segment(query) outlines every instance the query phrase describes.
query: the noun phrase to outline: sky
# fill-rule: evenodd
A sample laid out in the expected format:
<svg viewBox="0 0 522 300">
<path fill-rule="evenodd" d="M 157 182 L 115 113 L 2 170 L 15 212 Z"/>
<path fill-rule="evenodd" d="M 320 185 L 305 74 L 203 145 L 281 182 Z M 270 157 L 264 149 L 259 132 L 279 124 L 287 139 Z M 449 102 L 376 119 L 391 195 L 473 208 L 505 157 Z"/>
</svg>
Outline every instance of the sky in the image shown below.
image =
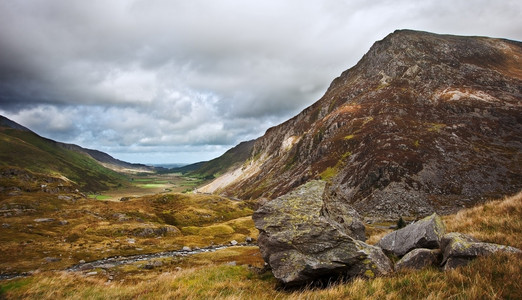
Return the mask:
<svg viewBox="0 0 522 300">
<path fill-rule="evenodd" d="M 487 36 L 522 40 L 522 0 L 427 0 L 423 1 L 405 0 L 325 0 L 321 1 L 291 0 L 189 0 L 0 0 L 0 114 L 48 138 L 106 152 L 118 159 L 139 163 L 190 163 L 212 159 L 241 142 L 262 136 L 266 130 L 294 116 L 321 97 L 333 79 L 352 66 L 366 53 L 373 43 L 397 29 L 410 29 L 450 34 Z"/>
</svg>

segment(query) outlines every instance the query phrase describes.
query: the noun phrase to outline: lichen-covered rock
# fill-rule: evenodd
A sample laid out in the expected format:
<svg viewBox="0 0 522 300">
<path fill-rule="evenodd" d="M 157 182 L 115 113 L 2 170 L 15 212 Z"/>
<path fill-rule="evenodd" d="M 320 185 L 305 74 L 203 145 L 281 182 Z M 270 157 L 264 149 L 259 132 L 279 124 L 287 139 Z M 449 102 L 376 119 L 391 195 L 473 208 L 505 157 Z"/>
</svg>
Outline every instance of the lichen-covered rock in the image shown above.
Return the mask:
<svg viewBox="0 0 522 300">
<path fill-rule="evenodd" d="M 443 236 L 443 243 L 441 243 L 443 254 L 443 259 L 442 264 L 445 270 L 451 269 L 468 264 L 472 260 L 479 256 L 486 256 L 498 252 L 518 253 L 522 253 L 520 249 L 508 246 L 491 243 L 478 242 L 477 240 L 469 236 L 459 233 L 451 233 Z"/>
<path fill-rule="evenodd" d="M 331 220 L 324 210 L 322 197 L 325 185 L 323 181 L 311 181 L 293 191 L 266 204 L 254 213 L 253 217 L 256 227 L 260 232 L 258 244 L 264 259 L 271 267 L 275 277 L 286 285 L 298 285 L 321 279 L 342 276 L 346 277 L 359 276 L 372 277 L 392 272 L 392 266 L 389 260 L 379 248 L 367 244 L 350 236 L 351 232 L 344 231 L 342 226 Z"/>
<path fill-rule="evenodd" d="M 461 233 L 457 232 L 452 232 L 444 235 L 442 237 L 440 241 L 440 248 L 443 254 L 448 245 L 452 243 L 459 242 L 465 242 L 469 243 L 480 242 L 480 241 L 466 234 Z"/>
<path fill-rule="evenodd" d="M 407 226 L 401 229 L 392 232 L 383 237 L 377 244 L 381 248 L 387 253 L 391 253 L 399 257 L 404 255 L 413 249 L 422 248 L 434 249 L 439 248 L 441 239 L 445 232 L 445 227 L 440 217 L 436 214 L 432 214 L 432 215 Z"/>
<path fill-rule="evenodd" d="M 439 259 L 441 252 L 439 249 L 432 249 L 418 248 L 420 249 L 415 249 L 409 252 L 398 261 L 395 265 L 395 270 L 400 271 L 406 269 L 422 269 L 429 266 L 434 265 L 438 265 Z"/>
</svg>

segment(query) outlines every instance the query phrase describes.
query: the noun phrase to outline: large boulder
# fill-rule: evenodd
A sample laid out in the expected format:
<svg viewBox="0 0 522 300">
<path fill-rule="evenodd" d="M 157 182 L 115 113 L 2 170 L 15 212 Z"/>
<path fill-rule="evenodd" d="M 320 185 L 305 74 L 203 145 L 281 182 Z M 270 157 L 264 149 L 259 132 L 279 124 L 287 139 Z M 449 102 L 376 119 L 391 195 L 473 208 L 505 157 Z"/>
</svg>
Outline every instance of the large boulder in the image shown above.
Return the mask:
<svg viewBox="0 0 522 300">
<path fill-rule="evenodd" d="M 395 271 L 401 271 L 407 269 L 422 269 L 429 266 L 436 265 L 440 262 L 439 257 L 442 252 L 438 249 L 432 249 L 418 248 L 420 249 L 415 249 L 409 252 L 398 261 L 395 265 Z"/>
<path fill-rule="evenodd" d="M 383 274 L 387 274 L 393 271 L 391 263 L 380 248 L 369 245 L 350 236 L 359 230 L 361 221 L 350 216 L 350 222 L 355 225 L 352 232 L 349 226 L 344 227 L 339 224 L 339 220 L 331 220 L 330 213 L 326 212 L 322 196 L 326 184 L 321 181 L 311 181 L 287 194 L 269 202 L 256 211 L 253 216 L 256 228 L 260 231 L 258 242 L 259 247 L 264 259 L 271 267 L 275 277 L 286 285 L 301 285 L 312 281 L 341 276 L 346 277 L 361 276 L 372 277 Z"/>
<path fill-rule="evenodd" d="M 522 253 L 520 249 L 508 246 L 491 243 L 479 242 L 472 237 L 461 233 L 449 233 L 444 236 L 441 241 L 441 248 L 443 252 L 443 258 L 442 265 L 445 270 L 451 269 L 468 264 L 472 260 L 479 256 L 486 256 L 498 252 L 518 253 Z"/>
<path fill-rule="evenodd" d="M 377 244 L 377 246 L 383 249 L 386 253 L 390 253 L 395 255 L 401 257 L 413 249 L 420 248 L 437 249 L 440 245 L 440 240 L 445 232 L 445 227 L 440 217 L 436 214 L 432 214 L 432 215 L 420 220 L 401 229 L 392 232 L 383 237 Z"/>
</svg>

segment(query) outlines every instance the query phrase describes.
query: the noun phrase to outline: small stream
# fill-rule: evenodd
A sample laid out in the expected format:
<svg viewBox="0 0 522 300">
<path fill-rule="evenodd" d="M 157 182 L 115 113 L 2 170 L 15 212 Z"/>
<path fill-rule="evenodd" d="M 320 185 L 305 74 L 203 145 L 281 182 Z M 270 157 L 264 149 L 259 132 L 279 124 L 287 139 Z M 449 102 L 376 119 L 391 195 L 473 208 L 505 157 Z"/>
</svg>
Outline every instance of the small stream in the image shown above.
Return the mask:
<svg viewBox="0 0 522 300">
<path fill-rule="evenodd" d="M 235 246 L 251 246 L 256 244 L 241 243 L 234 245 L 219 245 L 193 249 L 189 250 L 178 250 L 147 254 L 142 254 L 127 256 L 118 256 L 105 258 L 98 260 L 77 264 L 67 268 L 65 271 L 73 272 L 77 272 L 89 270 L 97 268 L 109 269 L 120 265 L 129 264 L 140 261 L 144 261 L 157 258 L 162 258 L 193 255 L 199 253 L 212 252 Z M 0 280 L 4 280 L 31 276 L 31 272 L 25 272 L 27 273 L 5 274 L 0 274 Z"/>
</svg>

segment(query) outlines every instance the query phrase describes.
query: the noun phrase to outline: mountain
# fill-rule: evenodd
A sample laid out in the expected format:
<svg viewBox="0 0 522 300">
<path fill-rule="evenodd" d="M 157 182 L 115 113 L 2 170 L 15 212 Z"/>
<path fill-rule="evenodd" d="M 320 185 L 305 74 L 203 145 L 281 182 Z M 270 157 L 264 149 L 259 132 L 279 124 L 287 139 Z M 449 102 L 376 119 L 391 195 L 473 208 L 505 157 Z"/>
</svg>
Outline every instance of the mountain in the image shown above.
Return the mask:
<svg viewBox="0 0 522 300">
<path fill-rule="evenodd" d="M 8 169 L 13 167 L 50 175 L 58 175 L 65 176 L 68 180 L 73 181 L 82 191 L 96 191 L 105 190 L 112 187 L 124 184 L 127 180 L 124 176 L 112 170 L 105 167 L 98 161 L 91 156 L 90 153 L 99 154 L 98 157 L 103 158 L 111 157 L 107 154 L 93 150 L 85 149 L 75 145 L 61 143 L 40 136 L 28 129 L 0 115 L 0 166 Z M 114 162 L 108 158 L 109 164 Z"/>
<path fill-rule="evenodd" d="M 171 169 L 171 172 L 180 172 L 192 176 L 210 179 L 214 178 L 227 171 L 238 167 L 250 158 L 253 146 L 255 141 L 251 139 L 251 141 L 242 142 L 236 146 L 229 150 L 219 157 L 209 161 L 201 162 L 177 168 Z"/>
<path fill-rule="evenodd" d="M 97 161 L 105 167 L 118 172 L 129 173 L 150 173 L 155 171 L 155 168 L 147 165 L 134 163 L 125 162 L 115 158 L 106 153 L 96 150 L 91 149 L 87 149 L 77 145 L 64 143 L 56 142 L 58 146 L 66 149 L 85 154 L 91 157 Z"/>
<path fill-rule="evenodd" d="M 471 206 L 490 198 L 517 192 L 522 186 L 522 42 L 502 39 L 445 35 L 407 30 L 398 30 L 374 44 L 356 65 L 343 73 L 333 81 L 323 97 L 291 119 L 266 131 L 265 135 L 255 141 L 250 158 L 240 167 L 226 173 L 199 190 L 244 198 L 276 198 L 313 179 L 321 179 L 328 182 L 324 197 L 335 197 L 340 205 L 350 205 L 367 217 L 388 217 L 428 215 L 432 212 L 448 213 L 465 206 Z"/>
</svg>

